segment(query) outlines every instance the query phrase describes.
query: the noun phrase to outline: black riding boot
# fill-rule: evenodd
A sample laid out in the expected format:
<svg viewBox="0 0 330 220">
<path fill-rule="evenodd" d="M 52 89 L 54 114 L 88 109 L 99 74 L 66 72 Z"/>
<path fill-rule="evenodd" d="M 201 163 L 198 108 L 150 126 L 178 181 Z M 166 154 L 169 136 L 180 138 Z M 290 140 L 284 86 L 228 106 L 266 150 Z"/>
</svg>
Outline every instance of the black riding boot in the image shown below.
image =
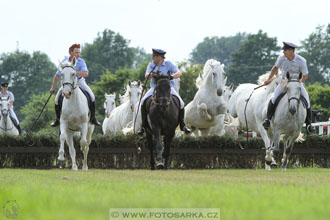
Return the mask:
<svg viewBox="0 0 330 220">
<path fill-rule="evenodd" d="M 55 103 L 55 107 L 56 119 L 51 125 L 53 127 L 55 127 L 59 125 L 60 123 L 61 108 L 61 107 L 60 105 L 56 105 Z"/>
<path fill-rule="evenodd" d="M 19 134 L 22 134 L 22 130 L 21 129 L 20 124 L 18 124 L 17 127 Z"/>
<path fill-rule="evenodd" d="M 270 99 L 267 110 L 267 118 L 265 119 L 263 123 L 263 127 L 267 130 L 270 126 L 270 121 L 275 112 L 275 103 L 274 105 Z"/>
<path fill-rule="evenodd" d="M 95 101 L 93 102 L 91 102 L 90 109 L 91 113 L 90 122 L 95 125 L 100 126 L 101 126 L 100 121 L 99 123 L 95 116 Z"/>
<path fill-rule="evenodd" d="M 315 128 L 311 125 L 311 108 L 308 108 L 307 111 L 306 120 L 305 118 L 306 129 L 308 134 L 311 133 L 315 132 Z"/>
<path fill-rule="evenodd" d="M 146 104 L 146 100 L 141 106 L 141 114 L 142 122 L 141 127 L 137 132 L 138 135 L 143 135 L 144 133 L 144 129 L 146 129 L 148 123 L 147 118 L 147 111 L 146 106 L 145 102 Z"/>
<path fill-rule="evenodd" d="M 185 108 L 179 110 L 179 118 L 180 130 L 185 132 L 187 134 L 191 133 L 191 130 L 185 126 L 184 119 L 184 112 L 186 111 L 183 109 Z"/>
</svg>

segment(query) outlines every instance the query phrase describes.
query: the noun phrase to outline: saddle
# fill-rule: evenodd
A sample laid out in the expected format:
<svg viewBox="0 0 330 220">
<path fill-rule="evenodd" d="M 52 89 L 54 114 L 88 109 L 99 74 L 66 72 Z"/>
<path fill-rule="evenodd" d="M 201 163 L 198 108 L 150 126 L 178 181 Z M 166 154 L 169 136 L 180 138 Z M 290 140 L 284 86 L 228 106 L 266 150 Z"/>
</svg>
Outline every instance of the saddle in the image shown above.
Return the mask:
<svg viewBox="0 0 330 220">
<path fill-rule="evenodd" d="M 275 109 L 276 109 L 280 101 L 287 92 L 282 93 L 284 94 L 279 95 L 277 99 L 275 101 L 274 106 L 275 104 Z M 306 99 L 302 96 L 300 96 L 300 99 L 303 104 L 303 106 L 307 109 L 308 104 Z"/>
<path fill-rule="evenodd" d="M 174 95 L 171 94 L 171 100 L 173 100 L 173 102 L 178 109 L 180 109 L 180 103 L 179 98 Z M 152 102 L 153 98 L 152 97 L 154 96 L 149 96 L 151 97 L 148 97 L 145 101 L 147 111 L 149 112 L 150 106 Z"/>
</svg>

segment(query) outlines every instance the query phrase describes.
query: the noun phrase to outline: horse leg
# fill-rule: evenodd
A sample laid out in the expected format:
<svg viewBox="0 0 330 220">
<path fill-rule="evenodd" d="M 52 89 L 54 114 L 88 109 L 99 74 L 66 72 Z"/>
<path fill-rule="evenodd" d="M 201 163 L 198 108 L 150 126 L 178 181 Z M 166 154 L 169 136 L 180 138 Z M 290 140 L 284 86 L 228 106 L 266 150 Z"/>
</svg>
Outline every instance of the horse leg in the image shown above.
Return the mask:
<svg viewBox="0 0 330 220">
<path fill-rule="evenodd" d="M 165 136 L 164 139 L 164 151 L 163 155 L 165 159 L 165 169 L 168 169 L 168 165 L 170 152 L 170 145 L 172 140 L 174 136 L 174 133 L 173 135 Z"/>
<path fill-rule="evenodd" d="M 76 162 L 76 152 L 74 147 L 73 138 L 73 132 L 67 132 L 66 137 L 66 141 L 69 147 L 70 156 L 72 161 L 72 170 L 78 170 Z"/>
<path fill-rule="evenodd" d="M 148 132 L 146 132 L 146 136 L 148 144 L 149 152 L 150 150 L 150 162 L 151 170 L 155 170 L 155 162 L 153 152 L 153 139 L 152 134 L 151 134 Z"/>
<path fill-rule="evenodd" d="M 159 169 L 163 169 L 164 167 L 163 156 L 162 158 L 163 150 L 163 146 L 161 140 L 160 129 L 153 129 L 155 130 L 154 133 L 155 140 L 156 144 L 156 153 L 157 151 L 156 162 L 157 162 L 156 167 Z"/>
<path fill-rule="evenodd" d="M 265 169 L 267 170 L 271 170 L 271 165 L 273 160 L 274 160 L 273 156 L 273 152 L 270 145 L 270 141 L 268 135 L 266 131 L 263 127 L 261 123 L 258 123 L 258 127 L 257 125 L 258 131 L 259 131 L 265 145 L 266 152 L 265 159 L 266 165 Z"/>
<path fill-rule="evenodd" d="M 278 130 L 279 129 L 274 129 L 274 144 L 273 151 L 275 152 L 279 152 L 280 138 L 280 134 Z"/>
<path fill-rule="evenodd" d="M 283 155 L 282 164 L 282 170 L 285 171 L 286 171 L 287 164 L 293 148 L 294 142 L 294 140 L 297 138 L 291 138 L 285 142 L 285 147 Z"/>
<path fill-rule="evenodd" d="M 89 149 L 88 143 L 87 140 L 88 127 L 88 123 L 87 123 L 83 124 L 83 125 L 81 129 L 81 138 L 80 142 L 81 150 L 83 153 L 84 154 L 83 165 L 82 169 L 87 171 L 88 170 L 87 161 L 87 157 Z"/>
<path fill-rule="evenodd" d="M 64 132 L 64 127 L 61 122 L 60 143 L 60 147 L 59 151 L 58 162 L 61 169 L 65 161 L 64 152 L 64 148 L 66 137 L 65 130 Z"/>
</svg>

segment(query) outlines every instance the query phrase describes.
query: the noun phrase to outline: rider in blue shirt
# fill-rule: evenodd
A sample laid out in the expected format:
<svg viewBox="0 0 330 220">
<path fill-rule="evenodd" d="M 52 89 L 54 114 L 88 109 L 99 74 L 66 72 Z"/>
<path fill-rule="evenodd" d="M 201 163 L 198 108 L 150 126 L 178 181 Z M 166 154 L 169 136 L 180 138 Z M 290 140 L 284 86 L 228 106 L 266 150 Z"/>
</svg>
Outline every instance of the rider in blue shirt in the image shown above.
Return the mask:
<svg viewBox="0 0 330 220">
<path fill-rule="evenodd" d="M 295 53 L 295 48 L 298 48 L 295 44 L 288 42 L 283 42 L 283 55 L 279 56 L 275 64 L 271 70 L 270 76 L 267 81 L 263 84 L 268 85 L 275 74 L 276 74 L 279 68 L 282 72 L 282 78 L 285 78 L 287 72 L 292 73 L 302 73 L 301 86 L 301 96 L 303 96 L 307 102 L 307 111 L 306 120 L 305 120 L 307 132 L 310 133 L 315 131 L 311 124 L 311 107 L 309 97 L 307 92 L 303 85 L 304 81 L 308 78 L 308 70 L 307 66 L 306 61 L 303 57 Z M 276 107 L 275 103 L 278 97 L 287 91 L 282 91 L 282 86 L 278 85 L 274 92 L 274 95 L 270 101 L 268 105 L 267 114 L 267 118 L 264 120 L 263 125 L 266 130 L 270 127 L 270 121 L 275 112 Z"/>
<path fill-rule="evenodd" d="M 150 78 L 152 74 L 153 71 L 158 71 L 162 74 L 167 76 L 167 73 L 170 72 L 171 76 L 174 78 L 180 78 L 182 74 L 178 67 L 171 62 L 166 60 L 165 61 L 165 56 L 166 52 L 160 49 L 152 49 L 153 53 L 152 58 L 153 62 L 149 63 L 145 75 L 146 78 Z M 152 95 L 154 91 L 156 86 L 152 78 L 151 80 L 151 87 L 149 90 L 145 95 L 141 101 L 142 126 L 138 132 L 136 132 L 140 135 L 142 135 L 147 124 L 147 111 L 145 101 L 148 98 Z M 171 94 L 174 95 L 178 98 L 180 102 L 179 119 L 180 129 L 186 133 L 191 133 L 190 129 L 185 126 L 184 119 L 184 103 L 180 96 L 176 91 L 174 88 L 174 82 L 175 81 L 171 80 Z"/>
<path fill-rule="evenodd" d="M 73 57 L 76 57 L 77 61 L 75 68 L 77 77 L 78 79 L 78 84 L 80 88 L 88 93 L 91 99 L 90 111 L 91 113 L 90 122 L 95 125 L 99 125 L 100 127 L 100 124 L 95 117 L 95 96 L 92 91 L 86 83 L 85 78 L 83 78 L 88 76 L 88 71 L 87 66 L 85 62 L 82 58 L 78 57 L 80 56 L 80 44 L 74 44 L 70 46 L 69 51 L 70 57 L 65 58 L 62 62 L 68 61 L 72 61 Z M 50 125 L 54 127 L 55 127 L 59 125 L 60 119 L 61 107 L 59 103 L 59 97 L 61 96 L 62 92 L 62 86 L 57 93 L 55 100 L 55 104 L 56 120 Z M 54 93 L 55 87 L 56 84 L 61 76 L 61 71 L 58 69 L 54 77 L 52 86 L 50 90 L 50 93 Z"/>
</svg>

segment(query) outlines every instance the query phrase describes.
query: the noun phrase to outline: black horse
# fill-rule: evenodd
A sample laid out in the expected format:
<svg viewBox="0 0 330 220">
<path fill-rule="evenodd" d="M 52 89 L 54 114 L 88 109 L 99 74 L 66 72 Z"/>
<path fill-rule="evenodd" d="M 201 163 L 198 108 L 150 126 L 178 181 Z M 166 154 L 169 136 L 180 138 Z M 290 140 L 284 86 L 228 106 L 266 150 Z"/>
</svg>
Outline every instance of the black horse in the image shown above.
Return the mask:
<svg viewBox="0 0 330 220">
<path fill-rule="evenodd" d="M 173 138 L 175 134 L 175 130 L 179 123 L 179 114 L 180 104 L 179 99 L 175 96 L 171 95 L 171 86 L 170 81 L 172 77 L 169 72 L 168 75 L 162 75 L 158 72 L 152 74 L 154 81 L 156 85 L 154 93 L 151 97 L 146 100 L 146 107 L 149 117 L 151 126 L 148 124 L 146 128 L 146 134 L 148 145 L 150 152 L 150 159 L 151 169 L 154 170 L 156 166 L 158 170 L 159 169 L 167 169 L 169 160 L 170 150 L 170 145 Z M 156 160 L 157 163 L 155 167 L 155 161 L 153 153 L 154 147 L 153 137 L 154 137 L 157 155 Z M 161 136 L 164 136 L 164 147 L 162 143 Z"/>
</svg>

